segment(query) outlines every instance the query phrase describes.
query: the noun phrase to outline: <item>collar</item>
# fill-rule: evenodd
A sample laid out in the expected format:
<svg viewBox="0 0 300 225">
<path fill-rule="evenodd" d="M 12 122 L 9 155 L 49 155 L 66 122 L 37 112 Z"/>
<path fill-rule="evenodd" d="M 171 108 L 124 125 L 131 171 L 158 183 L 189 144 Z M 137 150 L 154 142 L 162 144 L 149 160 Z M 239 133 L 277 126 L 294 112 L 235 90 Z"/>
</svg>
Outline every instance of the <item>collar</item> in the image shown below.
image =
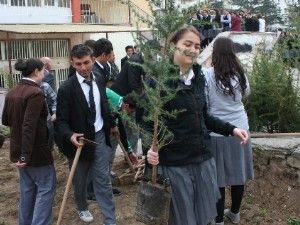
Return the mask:
<svg viewBox="0 0 300 225">
<path fill-rule="evenodd" d="M 76 71 L 76 75 L 78 80 L 80 84 L 84 83 L 85 78 L 82 76 Z M 93 80 L 95 80 L 95 77 L 92 71 Z"/>
<path fill-rule="evenodd" d="M 24 80 L 28 80 L 33 82 L 37 84 L 37 82 L 31 78 L 25 77 L 21 78 Z"/>
<path fill-rule="evenodd" d="M 104 67 L 99 61 L 95 60 L 96 63 L 103 69 L 104 69 Z"/>
<path fill-rule="evenodd" d="M 191 81 L 194 77 L 195 75 L 192 68 L 191 68 L 188 73 L 184 74 L 180 71 L 180 76 L 185 84 L 186 85 L 191 85 Z"/>
</svg>

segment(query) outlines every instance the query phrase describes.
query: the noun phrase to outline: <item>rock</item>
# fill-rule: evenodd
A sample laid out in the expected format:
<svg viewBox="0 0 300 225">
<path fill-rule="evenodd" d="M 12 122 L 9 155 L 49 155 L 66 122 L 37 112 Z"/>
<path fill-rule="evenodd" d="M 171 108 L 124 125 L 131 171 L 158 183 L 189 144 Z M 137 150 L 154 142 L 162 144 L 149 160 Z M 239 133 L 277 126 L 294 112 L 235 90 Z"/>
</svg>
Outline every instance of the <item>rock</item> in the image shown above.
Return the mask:
<svg viewBox="0 0 300 225">
<path fill-rule="evenodd" d="M 297 173 L 298 177 L 296 185 L 299 186 L 300 186 L 300 170 L 298 170 Z"/>
<path fill-rule="evenodd" d="M 292 153 L 296 148 L 300 148 L 300 138 L 253 138 L 252 140 L 252 144 L 254 148 L 256 148 L 264 150 L 271 151 L 275 153 L 278 158 L 279 156 L 280 155 L 288 155 Z"/>
<path fill-rule="evenodd" d="M 288 165 L 292 167 L 296 168 L 300 170 L 300 148 L 298 147 L 287 159 L 287 165 Z"/>
<path fill-rule="evenodd" d="M 0 134 L 0 147 L 1 149 L 5 140 L 5 136 L 1 133 Z"/>
</svg>

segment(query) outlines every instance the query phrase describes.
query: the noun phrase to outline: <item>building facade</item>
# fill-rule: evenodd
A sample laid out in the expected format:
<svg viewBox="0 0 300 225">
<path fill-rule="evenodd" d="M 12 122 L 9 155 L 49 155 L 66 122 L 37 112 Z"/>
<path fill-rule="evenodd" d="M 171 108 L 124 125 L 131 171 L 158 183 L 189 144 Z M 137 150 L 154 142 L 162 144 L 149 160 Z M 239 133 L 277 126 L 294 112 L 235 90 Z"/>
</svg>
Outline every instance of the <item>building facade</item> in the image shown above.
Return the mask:
<svg viewBox="0 0 300 225">
<path fill-rule="evenodd" d="M 133 25 L 138 21 L 134 16 L 133 10 L 138 11 L 145 14 L 149 7 L 146 3 L 148 1 L 130 1 L 129 5 L 121 3 L 117 0 L 14 0 L 0 0 L 0 87 L 8 87 L 16 84 L 21 76 L 18 72 L 14 70 L 14 65 L 17 59 L 21 58 L 40 57 L 46 56 L 51 58 L 54 63 L 54 70 L 52 71 L 55 75 L 57 87 L 67 78 L 70 63 L 69 54 L 70 49 L 73 45 L 81 43 L 88 39 L 97 39 L 103 37 L 110 39 L 114 46 L 114 50 L 117 57 L 116 63 L 119 64 L 119 60 L 125 55 L 124 49 L 126 45 L 133 45 L 134 41 L 131 32 L 136 30 Z"/>
</svg>

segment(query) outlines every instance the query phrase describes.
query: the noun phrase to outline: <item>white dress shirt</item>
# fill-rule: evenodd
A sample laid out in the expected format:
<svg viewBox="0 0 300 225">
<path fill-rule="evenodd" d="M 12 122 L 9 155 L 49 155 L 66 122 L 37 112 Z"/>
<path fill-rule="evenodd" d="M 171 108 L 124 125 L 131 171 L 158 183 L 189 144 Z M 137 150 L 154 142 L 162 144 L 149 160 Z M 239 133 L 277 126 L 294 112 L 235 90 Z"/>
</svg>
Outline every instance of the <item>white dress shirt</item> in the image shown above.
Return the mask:
<svg viewBox="0 0 300 225">
<path fill-rule="evenodd" d="M 104 68 L 104 67 L 101 63 L 96 60 L 95 61 L 103 70 Z"/>
<path fill-rule="evenodd" d="M 184 74 L 181 72 L 180 71 L 180 75 L 183 80 L 186 86 L 187 85 L 191 85 L 191 81 L 195 75 L 192 69 L 190 69 L 188 73 Z"/>
<path fill-rule="evenodd" d="M 103 119 L 101 113 L 101 105 L 100 92 L 97 85 L 95 81 L 95 77 L 93 74 L 93 83 L 92 81 L 94 99 L 95 105 L 96 114 L 94 126 L 95 126 L 95 132 L 97 132 L 101 130 L 103 126 Z M 76 75 L 84 94 L 87 102 L 89 105 L 89 94 L 90 86 L 83 81 L 86 79 L 82 76 L 76 71 Z"/>
</svg>

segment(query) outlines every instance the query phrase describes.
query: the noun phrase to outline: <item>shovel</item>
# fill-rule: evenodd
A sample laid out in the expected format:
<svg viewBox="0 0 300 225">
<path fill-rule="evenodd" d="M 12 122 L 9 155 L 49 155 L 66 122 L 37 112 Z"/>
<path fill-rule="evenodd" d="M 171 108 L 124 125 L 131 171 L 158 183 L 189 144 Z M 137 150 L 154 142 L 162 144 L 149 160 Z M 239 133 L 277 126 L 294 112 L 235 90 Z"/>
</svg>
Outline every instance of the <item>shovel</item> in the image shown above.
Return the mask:
<svg viewBox="0 0 300 225">
<path fill-rule="evenodd" d="M 76 153 L 70 172 L 67 182 L 67 183 L 63 197 L 63 200 L 60 209 L 58 218 L 57 225 L 60 225 L 61 223 L 63 214 L 67 199 L 68 195 L 72 182 L 74 175 L 78 162 L 82 149 L 85 143 L 96 145 L 97 145 L 97 143 L 90 140 L 84 138 L 80 138 L 79 140 L 80 146 L 77 147 Z"/>
</svg>

